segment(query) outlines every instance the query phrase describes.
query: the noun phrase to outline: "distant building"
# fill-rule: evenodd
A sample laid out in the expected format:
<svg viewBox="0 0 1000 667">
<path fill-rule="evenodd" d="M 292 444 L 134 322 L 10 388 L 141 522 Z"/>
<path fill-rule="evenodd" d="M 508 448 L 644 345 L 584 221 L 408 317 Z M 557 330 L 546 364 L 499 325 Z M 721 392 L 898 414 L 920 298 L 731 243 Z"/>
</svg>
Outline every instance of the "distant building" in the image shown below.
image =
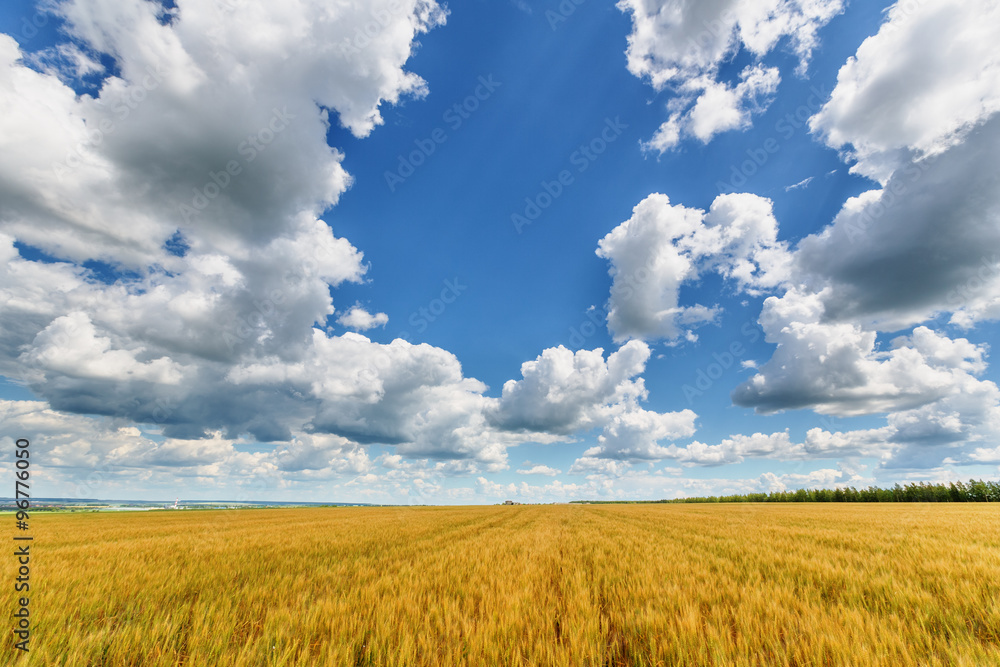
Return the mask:
<svg viewBox="0 0 1000 667">
<path fill-rule="evenodd" d="M 513 505 L 515 504 L 514 501 L 510 500 L 505 500 L 503 504 L 506 505 Z"/>
</svg>

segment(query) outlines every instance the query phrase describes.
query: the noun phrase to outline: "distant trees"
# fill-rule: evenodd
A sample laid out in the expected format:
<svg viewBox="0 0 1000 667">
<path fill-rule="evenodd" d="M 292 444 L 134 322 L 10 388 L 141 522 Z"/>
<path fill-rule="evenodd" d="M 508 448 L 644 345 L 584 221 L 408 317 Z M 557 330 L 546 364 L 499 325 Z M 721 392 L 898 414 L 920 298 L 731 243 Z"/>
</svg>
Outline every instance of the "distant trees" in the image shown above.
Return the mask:
<svg viewBox="0 0 1000 667">
<path fill-rule="evenodd" d="M 897 484 L 890 488 L 883 488 L 872 486 L 862 489 L 852 487 L 839 487 L 835 489 L 799 489 L 791 492 L 787 491 L 687 498 L 656 501 L 666 503 L 728 503 L 751 502 L 1000 502 L 1000 482 L 969 479 L 968 483 L 958 482 L 933 484 L 924 482 L 901 485 Z"/>
</svg>

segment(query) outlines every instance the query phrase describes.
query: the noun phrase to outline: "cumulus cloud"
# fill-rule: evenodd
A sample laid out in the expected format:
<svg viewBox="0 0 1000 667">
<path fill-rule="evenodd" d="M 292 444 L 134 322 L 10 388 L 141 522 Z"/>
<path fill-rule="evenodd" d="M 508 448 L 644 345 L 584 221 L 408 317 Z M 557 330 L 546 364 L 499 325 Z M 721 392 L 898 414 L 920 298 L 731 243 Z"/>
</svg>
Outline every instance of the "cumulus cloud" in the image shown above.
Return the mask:
<svg viewBox="0 0 1000 667">
<path fill-rule="evenodd" d="M 658 449 L 656 458 L 671 459 L 685 466 L 717 466 L 743 463 L 746 459 L 772 459 L 784 461 L 800 461 L 822 459 L 848 460 L 860 457 L 878 459 L 879 470 L 916 469 L 925 470 L 951 463 L 966 464 L 991 461 L 992 452 L 988 446 L 1000 431 L 1000 393 L 994 383 L 967 378 L 948 397 L 921 407 L 889 413 L 884 427 L 832 432 L 818 427 L 810 428 L 802 442 L 793 441 L 788 432 L 741 434 L 732 435 L 714 444 L 695 441 L 685 446 L 672 445 Z M 577 460 L 569 472 L 614 476 L 628 469 L 607 465 L 596 448 Z"/>
<path fill-rule="evenodd" d="M 722 440 L 719 444 L 709 445 L 696 441 L 684 447 L 672 446 L 667 453 L 669 457 L 686 464 L 711 466 L 743 462 L 746 457 L 755 458 L 778 458 L 787 460 L 801 457 L 802 449 L 801 445 L 793 444 L 787 431 L 769 434 L 755 433 L 751 435 L 733 435 Z"/>
<path fill-rule="evenodd" d="M 965 140 L 969 131 L 1000 109 L 1000 58 L 993 47 L 1000 39 L 1000 7 L 988 0 L 928 0 L 924 2 L 900 2 L 890 8 L 887 19 L 876 35 L 867 38 L 839 72 L 837 87 L 819 113 L 810 120 L 810 128 L 834 148 L 844 148 L 854 164 L 851 170 L 884 182 L 893 171 L 908 162 L 937 154 Z"/>
<path fill-rule="evenodd" d="M 802 442 L 793 441 L 787 430 L 773 433 L 734 434 L 722 439 L 716 444 L 708 444 L 696 440 L 682 447 L 674 444 L 644 450 L 656 456 L 619 457 L 617 452 L 595 447 L 576 460 L 570 470 L 570 474 L 586 474 L 608 476 L 620 476 L 632 469 L 628 461 L 670 459 L 685 467 L 694 466 L 709 467 L 742 463 L 747 459 L 770 459 L 786 461 L 800 461 L 811 459 L 854 457 L 873 457 L 888 462 L 908 444 L 907 435 L 894 425 L 888 425 L 880 428 L 842 432 L 830 432 L 818 427 L 810 429 Z M 682 427 L 665 436 L 690 436 L 695 432 L 675 417 L 675 424 Z M 897 422 L 905 421 L 904 413 L 899 413 Z M 943 453 L 938 459 L 938 463 L 945 457 Z"/>
<path fill-rule="evenodd" d="M 317 472 L 360 475 L 369 471 L 373 466 L 365 449 L 345 438 L 321 434 L 302 434 L 285 443 L 280 444 L 273 452 L 273 459 L 278 470 L 296 473 Z"/>
<path fill-rule="evenodd" d="M 388 322 L 388 316 L 384 313 L 369 314 L 360 304 L 355 304 L 345 313 L 338 317 L 337 322 L 343 326 L 359 331 L 363 331 L 377 327 L 384 327 Z"/>
<path fill-rule="evenodd" d="M 948 459 L 971 462 L 974 451 L 989 443 L 995 442 L 1000 429 L 1000 392 L 995 383 L 964 376 L 957 384 L 953 392 L 941 401 L 915 409 L 889 415 L 887 421 L 894 432 L 891 440 L 902 446 L 883 462 L 885 468 L 927 468 L 939 466 Z"/>
<path fill-rule="evenodd" d="M 959 380 L 984 370 L 984 349 L 964 339 L 952 340 L 925 327 L 917 327 L 911 336 L 895 338 L 890 349 L 882 350 L 876 345 L 877 333 L 852 323 L 828 323 L 822 321 L 824 309 L 821 295 L 790 291 L 780 298 L 770 297 L 766 300 L 759 320 L 765 332 L 766 341 L 778 345 L 771 359 L 757 368 L 757 372 L 732 393 L 734 403 L 765 413 L 794 408 L 809 407 L 821 413 L 845 416 L 906 410 L 936 401 L 951 393 Z"/>
<path fill-rule="evenodd" d="M 684 283 L 695 281 L 702 272 L 715 271 L 733 282 L 738 289 L 755 293 L 758 289 L 777 286 L 785 280 L 790 257 L 784 243 L 777 240 L 777 222 L 773 215 L 771 201 L 752 194 L 725 194 L 717 197 L 708 212 L 671 204 L 667 195 L 651 194 L 636 206 L 631 218 L 617 226 L 599 242 L 597 255 L 609 260 L 612 284 L 608 308 L 608 327 L 616 340 L 637 339 L 673 339 L 691 327 L 713 321 L 718 314 L 717 308 L 700 304 L 679 306 L 679 290 Z"/>
<path fill-rule="evenodd" d="M 626 460 L 606 458 L 598 456 L 588 456 L 584 455 L 575 460 L 568 472 L 572 475 L 585 475 L 589 478 L 593 479 L 622 476 L 632 469 L 632 463 Z"/>
<path fill-rule="evenodd" d="M 52 6 L 65 20 L 67 44 L 29 58 L 8 36 L 0 36 L 0 140 L 0 297 L 6 317 L 0 327 L 0 372 L 24 383 L 56 410 L 102 415 L 158 426 L 167 440 L 150 446 L 150 464 L 236 460 L 230 444 L 248 435 L 261 442 L 280 442 L 266 461 L 274 473 L 311 476 L 368 470 L 366 443 L 392 444 L 401 455 L 446 461 L 471 461 L 492 471 L 506 468 L 506 448 L 524 437 L 487 423 L 485 385 L 464 375 L 456 358 L 442 349 L 398 341 L 382 346 L 354 333 L 333 337 L 325 330 L 334 307 L 329 287 L 362 280 L 368 268 L 361 253 L 319 218 L 351 184 L 340 152 L 325 141 L 331 124 L 339 123 L 361 138 L 382 122 L 381 107 L 427 93 L 423 80 L 404 69 L 419 35 L 444 22 L 446 12 L 432 0 L 355 3 L 302 2 L 285 8 L 251 1 L 232 14 L 216 3 L 180 2 L 172 9 L 141 0 L 99 6 L 70 0 Z M 338 318 L 340 324 L 359 331 L 386 324 L 387 316 L 355 305 Z M 98 260 L 122 276 L 112 285 L 83 263 Z M 14 244 L 27 244 L 62 261 L 29 261 Z M 114 62 L 114 71 L 102 72 L 81 54 L 101 54 Z M 76 91 L 82 74 L 102 75 L 94 93 Z"/>
<path fill-rule="evenodd" d="M 637 376 L 642 373 L 650 354 L 648 346 L 640 341 L 630 341 L 604 359 L 602 349 L 572 352 L 561 346 L 545 350 L 537 359 L 522 365 L 522 380 L 509 380 L 504 386 L 501 398 L 487 409 L 492 423 L 506 430 L 524 433 L 524 437 L 536 438 L 535 433 L 570 434 L 598 427 L 602 429 L 597 445 L 584 452 L 584 459 L 596 462 L 600 459 L 639 460 L 655 460 L 664 457 L 666 450 L 658 441 L 689 436 L 695 432 L 696 414 L 690 410 L 662 413 L 645 410 L 638 405 L 647 395 L 643 379 Z M 570 470 L 570 474 L 583 474 L 585 464 L 578 460 Z M 606 463 L 595 464 L 606 469 Z"/>
<path fill-rule="evenodd" d="M 984 443 L 997 435 L 995 384 L 980 377 L 986 368 L 986 347 L 933 329 L 933 319 L 950 315 L 950 324 L 965 327 L 1000 316 L 1000 199 L 995 155 L 1000 144 L 1000 103 L 997 98 L 996 8 L 987 2 L 959 3 L 940 1 L 894 5 L 878 34 L 866 40 L 841 71 L 830 101 L 810 120 L 811 131 L 853 163 L 853 171 L 877 180 L 879 187 L 848 200 L 828 228 L 802 239 L 793 251 L 775 250 L 776 262 L 758 261 L 743 248 L 699 250 L 697 216 L 661 201 L 659 214 L 633 215 L 634 231 L 620 225 L 616 234 L 636 240 L 631 248 L 619 241 L 611 246 L 615 285 L 609 305 L 609 328 L 619 337 L 677 336 L 685 309 L 678 299 L 678 287 L 712 266 L 745 289 L 780 292 L 766 300 L 759 320 L 775 350 L 770 360 L 745 364 L 755 374 L 732 392 L 733 402 L 766 413 L 802 408 L 833 415 L 886 415 L 884 427 L 835 433 L 813 428 L 801 444 L 773 434 L 757 451 L 761 456 L 869 456 L 879 458 L 883 467 L 927 469 L 949 461 L 971 461 L 989 455 Z M 705 465 L 740 461 L 746 436 L 733 436 L 714 446 L 700 443 L 668 448 L 678 460 Z M 618 298 L 627 282 L 616 275 L 654 267 L 659 238 L 669 239 L 671 272 Z M 649 56 L 641 73 L 666 85 L 684 69 L 655 68 Z M 751 236 L 773 247 L 776 234 Z M 684 130 L 679 116 L 672 118 L 678 137 Z M 690 53 L 693 59 L 710 52 L 707 38 L 703 50 Z M 725 258 L 736 256 L 748 261 L 729 265 Z M 903 334 L 884 341 L 882 334 Z M 777 230 L 772 218 L 765 227 Z"/>
<path fill-rule="evenodd" d="M 830 226 L 802 240 L 795 255 L 795 269 L 799 279 L 813 291 L 824 291 L 825 318 L 834 321 L 857 321 L 886 330 L 897 330 L 929 319 L 940 313 L 953 313 L 953 323 L 965 326 L 1000 315 L 1000 212 L 1000 172 L 996 168 L 996 156 L 1000 141 L 1000 115 L 995 115 L 971 132 L 965 141 L 932 158 L 909 162 L 891 175 L 884 187 L 848 200 Z"/>
<path fill-rule="evenodd" d="M 562 471 L 543 464 L 537 464 L 517 470 L 517 474 L 534 475 L 556 476 L 562 473 Z"/>
<path fill-rule="evenodd" d="M 951 313 L 951 323 L 965 327 L 1000 315 L 1000 196 L 1000 171 L 996 167 L 997 149 L 1000 145 L 1000 60 L 992 46 L 1000 37 L 1000 11 L 993 2 L 937 0 L 893 5 L 880 31 L 865 41 L 840 72 L 831 98 L 810 121 L 811 130 L 831 146 L 841 149 L 852 170 L 877 180 L 881 187 L 847 201 L 831 226 L 802 240 L 795 255 L 795 271 L 800 281 L 816 292 L 824 291 L 825 320 L 857 322 L 881 330 L 897 330 L 918 324 L 942 313 Z"/>
<path fill-rule="evenodd" d="M 276 241 L 259 254 L 240 262 L 216 254 L 187 256 L 188 270 L 177 274 L 153 274 L 131 282 L 108 285 L 89 278 L 84 271 L 67 263 L 32 262 L 19 257 L 8 235 L 0 238 L 7 261 L 0 270 L 0 301 L 9 315 L 0 326 L 0 346 L 3 350 L 2 373 L 22 381 L 60 410 L 129 417 L 141 423 L 162 423 L 177 437 L 196 437 L 207 430 L 225 429 L 236 434 L 250 431 L 269 441 L 288 432 L 280 426 L 269 431 L 264 423 L 285 424 L 283 415 L 269 415 L 289 398 L 279 394 L 255 406 L 253 396 L 238 398 L 227 389 L 230 367 L 248 363 L 259 356 L 294 359 L 311 345 L 310 327 L 333 311 L 328 286 L 360 274 L 359 254 L 348 244 L 334 238 L 325 224 L 317 223 L 300 242 Z M 264 260 L 265 253 L 280 262 L 297 255 L 298 263 L 272 264 Z M 309 255 L 298 244 L 310 246 L 317 254 Z"/>
<path fill-rule="evenodd" d="M 994 382 L 978 378 L 986 369 L 986 348 L 962 338 L 953 339 L 924 326 L 915 327 L 911 334 L 893 338 L 885 349 L 877 343 L 877 332 L 849 323 L 821 323 L 822 295 L 791 292 L 780 298 L 767 299 L 760 320 L 769 341 L 778 345 L 771 359 L 758 367 L 756 374 L 733 391 L 733 402 L 763 413 L 806 407 L 817 412 L 842 416 L 886 414 L 886 426 L 875 429 L 831 433 L 818 428 L 810 430 L 800 450 L 810 457 L 845 456 L 870 456 L 880 458 L 884 468 L 935 468 L 948 458 L 959 460 L 970 455 L 972 448 L 995 438 L 1000 431 L 1000 394 Z"/>
<path fill-rule="evenodd" d="M 137 481 L 168 493 L 184 479 L 215 489 L 225 488 L 234 497 L 260 500 L 271 496 L 291 480 L 349 477 L 370 469 L 371 464 L 364 449 L 343 439 L 299 433 L 289 442 L 269 451 L 248 452 L 240 450 L 244 442 L 228 438 L 220 432 L 213 432 L 206 439 L 163 438 L 155 429 L 146 430 L 124 425 L 118 420 L 71 414 L 54 410 L 43 401 L 0 401 L 0 419 L 16 431 L 33 434 L 32 451 L 47 461 L 39 480 L 58 495 L 77 498 L 110 497 Z M 14 444 L 9 437 L 0 438 L 0 445 L 5 451 Z"/>
<path fill-rule="evenodd" d="M 98 259 L 142 271 L 155 264 L 171 269 L 179 263 L 162 246 L 180 227 L 191 249 L 237 256 L 282 236 L 295 236 L 301 215 L 317 215 L 337 201 L 352 180 L 342 167 L 342 154 L 325 143 L 330 122 L 339 122 L 361 137 L 381 121 L 379 105 L 426 92 L 423 81 L 401 68 L 411 53 L 413 37 L 443 20 L 423 0 L 395 3 L 401 10 L 386 14 L 388 22 L 363 50 L 346 48 L 376 12 L 388 11 L 384 5 L 301 3 L 281 9 L 251 2 L 231 13 L 218 3 L 180 2 L 167 21 L 160 3 L 132 0 L 111 6 L 66 1 L 55 6 L 74 44 L 113 59 L 119 72 L 105 75 L 97 95 L 77 94 L 61 71 L 36 71 L 24 65 L 14 39 L 0 37 L 0 89 L 17 103 L 3 113 L 0 170 L 5 189 L 0 215 L 6 229 L 20 240 L 60 257 L 80 261 Z"/>
<path fill-rule="evenodd" d="M 761 491 L 769 493 L 787 491 L 791 488 L 801 489 L 820 488 L 829 488 L 833 486 L 848 486 L 850 482 L 860 479 L 860 476 L 852 475 L 843 470 L 826 468 L 804 473 L 788 473 L 779 475 L 771 472 L 764 473 L 757 480 Z"/>
<path fill-rule="evenodd" d="M 719 131 L 748 127 L 751 114 L 765 110 L 780 81 L 778 69 L 752 65 L 744 69 L 736 85 L 718 81 L 719 67 L 743 48 L 760 59 L 785 40 L 799 59 L 799 73 L 804 72 L 817 41 L 817 31 L 843 9 L 843 0 L 714 0 L 707 2 L 692 2 L 684 0 L 620 0 L 618 8 L 632 16 L 632 31 L 628 39 L 628 70 L 636 76 L 647 80 L 658 91 L 672 85 L 678 94 L 668 105 L 669 117 L 645 146 L 661 153 L 673 147 L 687 134 L 706 142 Z"/>
<path fill-rule="evenodd" d="M 657 460 L 670 456 L 671 450 L 659 444 L 663 440 L 670 440 L 688 437 L 695 433 L 696 413 L 687 409 L 677 412 L 661 414 L 635 407 L 631 409 L 621 411 L 613 416 L 604 427 L 602 433 L 598 438 L 598 445 L 584 452 L 584 457 L 609 458 L 628 460 Z"/>
<path fill-rule="evenodd" d="M 886 425 L 880 428 L 831 433 L 818 428 L 809 431 L 803 445 L 809 457 L 830 458 L 860 456 L 880 459 L 880 470 L 891 472 L 902 469 L 925 470 L 948 464 L 972 464 L 984 461 L 989 444 L 995 441 L 1000 429 L 1000 391 L 994 383 L 966 376 L 958 379 L 952 391 L 942 399 L 916 408 L 889 413 L 886 418 Z"/>
<path fill-rule="evenodd" d="M 741 73 L 739 83 L 734 86 L 704 78 L 693 79 L 686 82 L 680 89 L 699 91 L 697 101 L 690 107 L 680 104 L 671 105 L 674 109 L 648 142 L 641 143 L 644 149 L 663 153 L 675 147 L 684 136 L 692 136 L 707 144 L 716 134 L 726 131 L 751 127 L 751 116 L 767 108 L 780 83 L 780 76 L 777 68 L 765 68 L 759 65 L 745 68 Z"/>
<path fill-rule="evenodd" d="M 766 301 L 760 319 L 770 342 L 778 346 L 770 360 L 757 366 L 757 373 L 733 392 L 733 402 L 765 413 L 801 407 L 835 415 L 886 414 L 886 427 L 845 433 L 811 430 L 803 446 L 811 456 L 835 451 L 881 457 L 884 468 L 930 468 L 947 460 L 968 462 L 997 431 L 995 384 L 977 377 L 986 370 L 986 347 L 936 331 L 923 324 L 950 313 L 950 324 L 966 327 L 999 316 L 1000 198 L 996 155 L 1000 140 L 1000 99 L 994 82 L 1000 70 L 991 46 L 997 39 L 997 7 L 985 2 L 936 2 L 895 4 L 878 34 L 866 40 L 840 72 L 832 98 L 810 122 L 811 130 L 853 162 L 852 170 L 878 180 L 880 187 L 848 200 L 829 227 L 803 239 L 793 253 L 790 272 L 793 289 Z M 910 333 L 879 345 L 879 333 L 911 329 Z"/>
<path fill-rule="evenodd" d="M 141 346 L 135 350 L 111 349 L 111 339 L 96 335 L 96 329 L 87 314 L 77 311 L 55 319 L 35 337 L 30 349 L 23 356 L 24 360 L 35 369 L 74 378 L 113 381 L 136 381 L 170 385 L 177 385 L 183 379 L 183 371 L 177 363 L 164 356 L 145 362 L 139 361 L 135 356 L 145 351 Z"/>
<path fill-rule="evenodd" d="M 571 351 L 562 346 L 547 349 L 533 361 L 526 362 L 521 366 L 522 379 L 506 381 L 500 400 L 494 407 L 491 416 L 493 422 L 503 429 L 568 434 L 600 424 L 607 418 L 609 411 L 625 402 L 638 400 L 647 396 L 643 379 L 636 376 L 642 373 L 650 354 L 649 347 L 639 341 L 630 341 L 604 359 L 603 349 Z"/>
<path fill-rule="evenodd" d="M 880 458 L 884 458 L 895 449 L 892 439 L 895 429 L 889 425 L 876 429 L 869 429 L 840 432 L 830 432 L 818 427 L 809 429 L 803 444 L 804 451 L 811 457 L 835 458 L 842 456 L 858 456 Z"/>
<path fill-rule="evenodd" d="M 441 458 L 472 458 L 502 465 L 506 459 L 505 444 L 516 442 L 489 428 L 484 413 L 489 400 L 482 395 L 487 387 L 477 380 L 463 377 L 460 362 L 450 353 L 427 344 L 413 345 L 399 338 L 388 344 L 377 344 L 359 334 L 350 333 L 331 338 L 318 329 L 313 331 L 313 341 L 300 359 L 293 363 L 276 356 L 231 368 L 227 381 L 240 388 L 240 396 L 253 396 L 276 391 L 298 407 L 289 415 L 293 419 L 308 418 L 309 430 L 339 435 L 355 442 L 397 445 L 397 451 L 411 455 Z"/>
<path fill-rule="evenodd" d="M 418 35 L 444 21 L 443 11 L 429 1 L 324 4 L 304 2 L 280 8 L 257 2 L 244 3 L 237 13 L 218 3 L 179 2 L 174 10 L 143 0 L 101 5 L 72 1 L 55 3 L 53 11 L 62 16 L 71 48 L 112 58 L 116 73 L 104 72 L 97 94 L 79 93 L 69 85 L 80 70 L 31 69 L 12 37 L 0 36 L 0 91 L 7 102 L 0 117 L 0 219 L 6 232 L 55 256 L 79 262 L 97 259 L 143 272 L 157 266 L 176 273 L 185 264 L 163 247 L 180 228 L 187 245 L 197 254 L 217 253 L 238 260 L 279 238 L 297 239 L 302 225 L 336 202 L 352 181 L 341 165 L 343 155 L 324 141 L 330 124 L 337 121 L 361 137 L 381 122 L 380 105 L 427 92 L 422 80 L 403 69 Z M 380 27 L 360 49 L 354 43 L 371 22 Z"/>
</svg>

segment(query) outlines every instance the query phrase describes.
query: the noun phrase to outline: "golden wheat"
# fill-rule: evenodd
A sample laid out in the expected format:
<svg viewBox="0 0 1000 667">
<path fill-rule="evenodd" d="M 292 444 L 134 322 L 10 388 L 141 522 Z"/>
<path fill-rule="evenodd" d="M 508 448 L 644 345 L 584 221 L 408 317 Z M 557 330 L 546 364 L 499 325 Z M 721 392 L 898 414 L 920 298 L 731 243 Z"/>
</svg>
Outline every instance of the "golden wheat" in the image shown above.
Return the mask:
<svg viewBox="0 0 1000 667">
<path fill-rule="evenodd" d="M 1000 515 L 992 504 L 742 504 L 738 505 L 600 505 L 437 508 L 339 508 L 42 515 L 34 516 L 31 652 L 17 664 L 83 666 L 240 665 L 1000 665 Z"/>
</svg>

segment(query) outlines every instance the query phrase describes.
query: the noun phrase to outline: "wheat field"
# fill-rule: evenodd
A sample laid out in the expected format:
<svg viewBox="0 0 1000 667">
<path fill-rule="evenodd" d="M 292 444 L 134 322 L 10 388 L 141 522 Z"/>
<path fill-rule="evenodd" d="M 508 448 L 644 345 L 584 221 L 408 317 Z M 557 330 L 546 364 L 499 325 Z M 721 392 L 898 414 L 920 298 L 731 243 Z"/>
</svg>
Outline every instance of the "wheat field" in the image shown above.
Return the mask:
<svg viewBox="0 0 1000 667">
<path fill-rule="evenodd" d="M 1000 515 L 993 504 L 724 504 L 718 505 L 573 505 L 437 508 L 332 508 L 34 515 L 31 596 L 32 638 L 30 654 L 5 649 L 4 660 L 21 665 L 190 665 L 1000 665 Z"/>
</svg>

